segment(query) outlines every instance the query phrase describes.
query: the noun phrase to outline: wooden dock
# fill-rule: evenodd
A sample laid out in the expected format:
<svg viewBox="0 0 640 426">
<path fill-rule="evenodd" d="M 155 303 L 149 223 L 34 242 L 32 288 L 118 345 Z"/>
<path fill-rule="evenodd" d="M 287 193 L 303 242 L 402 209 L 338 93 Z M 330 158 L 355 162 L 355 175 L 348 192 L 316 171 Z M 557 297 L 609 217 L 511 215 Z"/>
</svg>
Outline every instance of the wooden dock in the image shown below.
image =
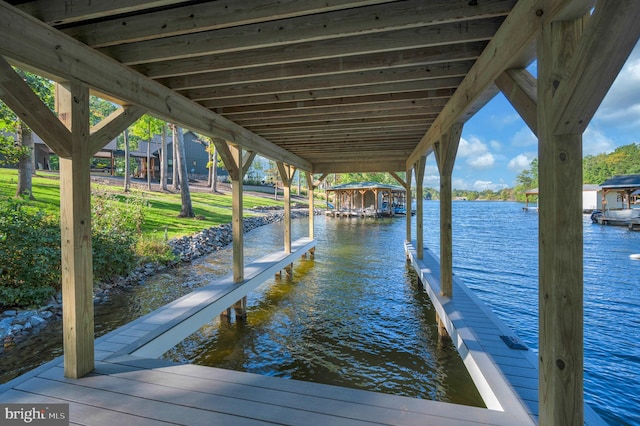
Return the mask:
<svg viewBox="0 0 640 426">
<path fill-rule="evenodd" d="M 418 259 L 414 243 L 407 242 L 404 247 L 410 261 L 432 302 L 437 313 L 463 360 L 487 407 L 509 413 L 513 419 L 513 424 L 538 424 L 538 364 L 537 355 L 524 344 L 513 331 L 501 320 L 457 277 L 453 275 L 453 297 L 440 296 L 440 265 L 434 253 L 428 249 L 424 250 L 422 259 Z M 585 403 L 585 425 L 603 425 L 607 424 Z"/>
<path fill-rule="evenodd" d="M 229 277 L 199 289 L 98 339 L 95 346 L 96 365 L 94 371 L 81 379 L 64 378 L 62 356 L 28 373 L 0 386 L 0 400 L 4 403 L 69 403 L 71 424 L 98 425 L 140 425 L 173 424 L 201 425 L 302 424 L 351 425 L 372 424 L 417 425 L 532 425 L 537 423 L 537 378 L 536 357 L 528 350 L 510 350 L 498 335 L 515 335 L 455 278 L 453 300 L 444 300 L 436 295 L 438 260 L 426 249 L 424 260 L 418 260 L 411 245 L 407 244 L 407 252 L 489 408 L 479 408 L 405 397 L 187 364 L 178 364 L 158 359 L 162 353 L 203 325 L 269 277 L 315 246 L 315 240 L 301 239 L 292 244 L 291 254 L 276 252 L 248 265 L 245 270 L 245 282 L 232 283 Z M 598 424 L 598 417 L 593 415 L 588 424 Z"/>
</svg>

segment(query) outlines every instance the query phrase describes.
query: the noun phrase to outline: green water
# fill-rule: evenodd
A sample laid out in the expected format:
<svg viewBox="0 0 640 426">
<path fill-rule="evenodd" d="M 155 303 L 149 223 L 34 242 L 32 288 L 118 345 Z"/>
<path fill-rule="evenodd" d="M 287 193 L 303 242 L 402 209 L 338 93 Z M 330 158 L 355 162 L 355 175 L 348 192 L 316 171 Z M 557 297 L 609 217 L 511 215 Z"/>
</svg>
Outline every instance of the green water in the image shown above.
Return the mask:
<svg viewBox="0 0 640 426">
<path fill-rule="evenodd" d="M 267 375 L 343 386 L 412 397 L 479 406 L 484 405 L 455 349 L 450 342 L 438 339 L 433 307 L 406 261 L 403 246 L 404 219 L 341 219 L 318 217 L 316 221 L 317 249 L 314 259 L 297 261 L 291 278 L 272 279 L 248 297 L 248 317 L 246 321 L 214 320 L 165 356 L 173 360 Z M 247 247 L 271 245 L 275 251 L 282 246 L 282 225 L 271 225 L 251 232 L 246 238 Z M 294 238 L 307 234 L 307 220 L 294 221 Z"/>
</svg>

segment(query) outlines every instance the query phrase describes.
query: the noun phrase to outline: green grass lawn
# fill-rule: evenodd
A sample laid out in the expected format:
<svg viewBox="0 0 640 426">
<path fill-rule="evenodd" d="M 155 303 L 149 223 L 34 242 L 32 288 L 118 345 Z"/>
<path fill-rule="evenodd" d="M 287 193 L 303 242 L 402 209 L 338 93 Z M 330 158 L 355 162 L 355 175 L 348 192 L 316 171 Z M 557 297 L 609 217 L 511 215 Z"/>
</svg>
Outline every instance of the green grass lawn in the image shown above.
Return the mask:
<svg viewBox="0 0 640 426">
<path fill-rule="evenodd" d="M 165 229 L 169 238 L 193 234 L 209 227 L 231 222 L 231 208 L 232 202 L 230 194 L 217 194 L 191 191 L 192 204 L 195 215 L 201 219 L 187 218 L 177 218 L 181 208 L 181 198 L 180 194 L 145 191 L 135 189 L 128 193 L 124 193 L 121 186 L 109 186 L 92 182 L 92 192 L 96 191 L 116 194 L 123 199 L 127 197 L 136 197 L 141 198 L 148 202 L 149 207 L 145 211 L 145 218 L 143 226 L 143 235 L 147 236 L 164 237 Z M 28 203 L 33 206 L 42 209 L 54 215 L 59 215 L 60 207 L 60 192 L 58 176 L 54 173 L 38 171 L 38 176 L 33 177 L 33 194 L 36 200 Z M 0 168 L 0 202 L 14 196 L 17 183 L 17 170 Z M 245 195 L 242 200 L 245 208 L 268 206 L 283 206 L 282 199 L 274 200 L 272 195 L 265 194 L 265 197 L 260 197 Z"/>
</svg>

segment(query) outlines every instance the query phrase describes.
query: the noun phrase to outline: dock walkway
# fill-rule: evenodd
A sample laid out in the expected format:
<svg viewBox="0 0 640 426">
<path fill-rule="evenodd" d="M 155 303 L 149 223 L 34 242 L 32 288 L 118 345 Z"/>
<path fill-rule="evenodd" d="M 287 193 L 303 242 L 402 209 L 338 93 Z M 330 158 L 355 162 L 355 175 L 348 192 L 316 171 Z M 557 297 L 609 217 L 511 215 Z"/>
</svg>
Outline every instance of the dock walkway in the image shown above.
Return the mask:
<svg viewBox="0 0 640 426">
<path fill-rule="evenodd" d="M 227 278 L 199 289 L 98 339 L 95 346 L 96 364 L 92 373 L 81 379 L 64 378 L 62 356 L 0 386 L 0 401 L 4 403 L 69 403 L 71 424 L 98 425 L 146 425 L 169 424 L 206 425 L 218 424 L 231 425 L 271 424 L 292 425 L 308 424 L 341 425 L 383 424 L 408 425 L 517 425 L 535 424 L 537 371 L 534 365 L 521 371 L 523 362 L 531 363 L 529 353 L 510 350 L 492 335 L 510 332 L 482 318 L 493 315 L 476 298 L 466 296 L 459 283 L 455 283 L 456 301 L 439 303 L 437 297 L 431 296 L 451 330 L 466 365 L 481 388 L 485 381 L 495 399 L 485 397 L 489 408 L 479 408 L 279 378 L 188 364 L 180 364 L 158 359 L 166 347 L 210 320 L 277 269 L 287 265 L 315 245 L 315 240 L 303 239 L 292 244 L 292 253 L 275 252 L 246 266 L 244 283 L 233 283 Z M 427 263 L 413 259 L 421 278 L 436 282 L 432 276 L 438 265 L 436 259 L 425 254 Z M 479 345 L 490 342 L 486 351 Z M 409 244 L 407 248 L 409 256 L 414 255 Z M 500 365 L 490 365 L 499 358 Z"/>
<path fill-rule="evenodd" d="M 418 260 L 414 243 L 406 242 L 405 248 L 408 258 L 417 273 L 437 312 L 488 408 L 498 410 L 503 410 L 513 416 L 513 424 L 538 424 L 538 364 L 537 355 L 524 344 L 513 331 L 501 320 L 457 277 L 453 275 L 453 298 L 440 296 L 440 265 L 434 253 L 428 249 L 424 249 L 423 258 Z M 585 403 L 585 425 L 603 425 L 607 424 Z"/>
</svg>

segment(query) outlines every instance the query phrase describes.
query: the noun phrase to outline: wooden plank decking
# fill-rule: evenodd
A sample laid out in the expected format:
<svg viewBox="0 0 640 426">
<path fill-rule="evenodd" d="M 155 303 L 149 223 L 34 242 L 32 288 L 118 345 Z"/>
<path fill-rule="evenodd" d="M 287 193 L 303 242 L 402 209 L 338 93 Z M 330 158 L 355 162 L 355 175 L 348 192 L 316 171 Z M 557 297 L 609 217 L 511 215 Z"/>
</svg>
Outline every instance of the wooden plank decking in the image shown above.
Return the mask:
<svg viewBox="0 0 640 426">
<path fill-rule="evenodd" d="M 5 384 L 0 386 L 0 401 L 7 403 L 69 403 L 71 424 L 108 425 L 186 424 L 191 425 L 312 424 L 337 425 L 376 424 L 416 425 L 523 425 L 536 423 L 537 395 L 535 357 L 529 352 L 508 349 L 496 334 L 509 332 L 478 299 L 465 292 L 454 279 L 454 302 L 433 300 L 456 342 L 463 358 L 490 408 L 478 408 L 279 378 L 193 365 L 183 365 L 157 359 L 164 347 L 194 327 L 210 320 L 212 312 L 220 312 L 259 281 L 271 276 L 275 268 L 282 268 L 315 244 L 314 240 L 302 239 L 292 244 L 292 254 L 274 253 L 247 266 L 246 280 L 241 284 L 230 284 L 227 279 L 204 287 L 96 340 L 96 364 L 93 372 L 80 380 L 65 378 L 61 357 Z M 407 251 L 424 282 L 437 283 L 433 275 L 438 266 L 437 260 L 425 251 L 426 264 L 415 257 L 409 244 Z"/>
<path fill-rule="evenodd" d="M 445 326 L 486 404 L 487 407 L 507 412 L 514 416 L 514 424 L 538 424 L 538 364 L 537 355 L 530 350 L 505 323 L 501 320 L 457 277 L 453 275 L 453 297 L 440 296 L 440 265 L 434 253 L 428 249 L 424 249 L 423 259 L 418 259 L 414 243 L 407 242 L 404 247 L 408 257 L 431 299 L 435 309 Z M 585 403 L 585 425 L 605 425 L 604 421 Z M 521 347 L 511 348 L 505 340 L 512 342 Z"/>
</svg>

